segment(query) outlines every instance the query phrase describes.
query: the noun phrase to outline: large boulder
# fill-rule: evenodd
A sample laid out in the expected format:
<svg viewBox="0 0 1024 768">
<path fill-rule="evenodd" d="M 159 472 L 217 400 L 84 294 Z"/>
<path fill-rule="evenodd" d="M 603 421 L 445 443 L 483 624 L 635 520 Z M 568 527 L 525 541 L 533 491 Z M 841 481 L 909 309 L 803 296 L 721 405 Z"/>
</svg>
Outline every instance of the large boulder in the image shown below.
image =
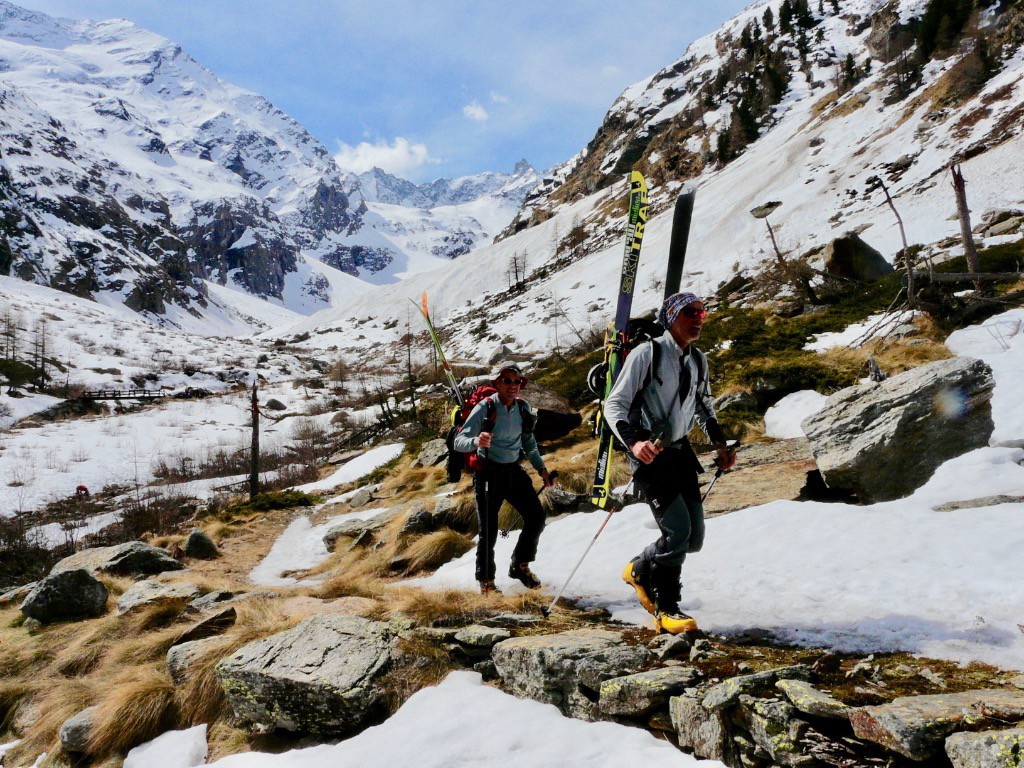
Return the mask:
<svg viewBox="0 0 1024 768">
<path fill-rule="evenodd" d="M 339 539 L 346 537 L 356 539 L 365 533 L 373 534 L 383 529 L 392 518 L 397 510 L 388 510 L 369 518 L 346 520 L 331 527 L 323 536 L 323 542 L 328 551 L 334 551 Z"/>
<path fill-rule="evenodd" d="M 978 733 L 957 732 L 946 739 L 945 746 L 946 753 L 955 768 L 1019 768 L 1024 765 L 1024 728 L 1016 728 Z"/>
<path fill-rule="evenodd" d="M 79 568 L 50 575 L 38 582 L 22 603 L 20 609 L 24 616 L 45 623 L 60 621 L 78 620 L 98 616 L 104 612 L 108 596 L 108 589 L 86 569 Z"/>
<path fill-rule="evenodd" d="M 978 359 L 959 357 L 915 368 L 878 383 L 863 384 L 841 390 L 828 398 L 820 411 L 804 419 L 802 425 L 822 475 L 830 488 L 855 492 L 863 501 L 872 502 L 904 497 L 925 483 L 943 462 L 972 450 L 987 446 L 993 430 L 991 400 L 994 383 L 990 367 Z"/>
<path fill-rule="evenodd" d="M 223 640 L 215 636 L 200 639 L 176 643 L 169 648 L 166 657 L 166 664 L 169 675 L 175 685 L 181 685 L 186 682 L 206 659 L 211 654 L 223 645 Z"/>
<path fill-rule="evenodd" d="M 602 718 L 597 702 L 603 681 L 638 672 L 653 659 L 653 652 L 642 646 L 627 646 L 618 633 L 606 630 L 584 629 L 555 634 L 518 637 L 503 641 L 493 647 L 492 657 L 498 674 L 514 694 L 546 703 L 553 704 L 567 715 L 586 720 L 596 720 Z"/>
<path fill-rule="evenodd" d="M 946 737 L 963 728 L 974 728 L 1024 720 L 1024 690 L 986 689 L 958 693 L 905 697 L 900 697 L 886 704 L 856 708 L 851 711 L 850 718 L 856 736 L 882 745 L 912 760 L 928 760 L 940 753 L 945 745 Z"/>
<path fill-rule="evenodd" d="M 658 707 L 667 704 L 671 696 L 683 694 L 686 689 L 692 687 L 701 677 L 701 673 L 692 667 L 669 666 L 607 680 L 602 683 L 600 688 L 599 709 L 606 714 L 633 717 L 646 715 Z"/>
<path fill-rule="evenodd" d="M 722 761 L 727 765 L 737 765 L 738 759 L 736 747 L 731 737 L 729 724 L 723 712 L 709 709 L 701 704 L 700 697 L 685 695 L 672 697 L 669 703 L 671 720 L 677 735 L 679 746 L 700 758 Z"/>
<path fill-rule="evenodd" d="M 537 423 L 535 429 L 535 437 L 541 441 L 553 440 L 568 434 L 582 423 L 582 417 L 571 405 L 568 400 L 552 390 L 531 381 L 522 395 L 537 412 Z"/>
<path fill-rule="evenodd" d="M 69 556 L 56 563 L 50 571 L 51 575 L 66 571 L 84 568 L 92 573 L 100 572 L 126 576 L 151 575 L 167 571 L 184 569 L 183 565 L 168 554 L 165 550 L 147 545 L 141 542 L 131 542 L 108 547 L 99 547 L 86 549 Z"/>
<path fill-rule="evenodd" d="M 444 461 L 448 453 L 446 441 L 443 439 L 436 439 L 425 442 L 413 466 L 428 467 L 436 466 Z"/>
<path fill-rule="evenodd" d="M 830 274 L 862 281 L 875 281 L 893 272 L 894 268 L 884 258 L 879 252 L 866 243 L 855 233 L 852 232 L 833 240 L 827 245 L 823 254 L 825 270 Z"/>
<path fill-rule="evenodd" d="M 186 557 L 197 559 L 210 560 L 220 558 L 220 552 L 215 542 L 204 532 L 197 528 L 192 530 L 187 538 L 184 548 L 184 553 Z"/>
<path fill-rule="evenodd" d="M 384 694 L 379 680 L 392 660 L 391 634 L 386 624 L 349 615 L 324 615 L 309 618 L 292 629 L 247 645 L 217 664 L 216 675 L 236 716 L 242 721 L 266 730 L 278 729 L 295 732 L 344 735 L 357 731 L 379 710 Z"/>
</svg>

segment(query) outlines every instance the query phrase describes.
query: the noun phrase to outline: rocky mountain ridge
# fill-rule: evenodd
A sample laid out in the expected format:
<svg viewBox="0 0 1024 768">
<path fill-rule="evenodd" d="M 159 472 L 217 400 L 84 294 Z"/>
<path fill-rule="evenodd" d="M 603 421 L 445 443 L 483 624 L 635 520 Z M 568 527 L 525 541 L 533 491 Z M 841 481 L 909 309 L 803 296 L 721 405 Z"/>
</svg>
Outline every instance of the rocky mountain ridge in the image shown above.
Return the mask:
<svg viewBox="0 0 1024 768">
<path fill-rule="evenodd" d="M 329 306 L 368 288 L 364 280 L 395 280 L 394 274 L 430 268 L 485 241 L 502 226 L 530 182 L 528 165 L 514 175 L 490 174 L 426 186 L 438 204 L 473 204 L 482 211 L 452 211 L 439 223 L 442 237 L 454 231 L 466 234 L 454 248 L 437 247 L 426 263 L 415 256 L 416 237 L 395 237 L 396 224 L 382 209 L 370 213 L 358 179 L 340 169 L 325 147 L 300 125 L 258 95 L 223 82 L 174 43 L 125 21 L 75 22 L 25 10 L 0 1 L 0 69 L 4 70 L 0 189 L 4 233 L 0 264 L 7 273 L 106 301 L 122 301 L 154 321 L 200 328 L 210 300 L 204 280 L 228 285 L 303 313 Z M 499 210 L 497 223 L 485 218 L 489 208 Z"/>
<path fill-rule="evenodd" d="M 1024 198 L 1018 180 L 1024 172 L 1024 56 L 1020 45 L 1023 23 L 1019 3 L 972 7 L 965 17 L 951 20 L 949 7 L 939 0 L 838 0 L 817 5 L 772 0 L 753 4 L 713 34 L 694 42 L 678 61 L 627 90 L 616 100 L 591 143 L 572 159 L 547 172 L 499 241 L 438 273 L 380 290 L 294 326 L 294 332 L 314 334 L 311 344 L 332 343 L 356 351 L 389 341 L 377 329 L 409 299 L 427 291 L 453 331 L 452 352 L 469 358 L 502 344 L 538 354 L 610 320 L 620 269 L 627 169 L 635 166 L 648 177 L 651 202 L 633 307 L 641 313 L 659 302 L 671 225 L 669 210 L 683 185 L 698 189 L 684 284 L 704 296 L 767 271 L 778 261 L 764 222 L 750 213 L 771 201 L 782 204 L 770 215 L 771 232 L 786 258 L 821 271 L 825 249 L 834 239 L 853 231 L 892 264 L 903 245 L 900 226 L 879 186 L 887 185 L 919 267 L 960 254 L 960 230 L 948 168 L 958 160 L 968 184 L 968 199 L 979 247 L 1019 240 Z M 506 266 L 525 255 L 527 277 L 510 293 Z M 362 338 L 342 337 L 338 330 L 359 322 Z M 1004 217 L 1013 224 L 995 231 L 988 225 Z"/>
</svg>

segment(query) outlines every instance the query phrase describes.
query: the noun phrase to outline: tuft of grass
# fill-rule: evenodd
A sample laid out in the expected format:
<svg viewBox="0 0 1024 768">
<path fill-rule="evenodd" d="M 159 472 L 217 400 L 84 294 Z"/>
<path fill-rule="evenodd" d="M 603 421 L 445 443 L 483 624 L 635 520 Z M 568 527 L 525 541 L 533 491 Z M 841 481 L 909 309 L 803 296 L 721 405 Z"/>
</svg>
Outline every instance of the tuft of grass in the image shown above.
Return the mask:
<svg viewBox="0 0 1024 768">
<path fill-rule="evenodd" d="M 229 507 L 229 511 L 236 513 L 248 511 L 267 511 L 313 506 L 320 502 L 320 497 L 295 490 L 287 490 L 283 491 L 271 491 L 259 494 L 252 499 L 243 503 Z"/>
<path fill-rule="evenodd" d="M 457 626 L 476 622 L 489 616 L 504 612 L 540 613 L 541 608 L 546 606 L 547 600 L 544 595 L 533 591 L 519 594 L 498 596 L 486 596 L 470 591 L 452 588 L 438 591 L 420 589 L 404 585 L 397 585 L 388 590 L 387 604 L 392 613 L 400 613 L 409 617 L 419 624 L 430 626 L 444 625 Z"/>
<path fill-rule="evenodd" d="M 468 537 L 449 528 L 444 528 L 419 538 L 406 550 L 406 554 L 410 559 L 410 565 L 408 571 L 412 573 L 424 570 L 433 570 L 473 549 L 473 543 Z"/>
<path fill-rule="evenodd" d="M 57 681 L 37 681 L 21 703 L 32 707 L 34 714 L 30 723 L 21 734 L 21 742 L 4 757 L 13 765 L 27 765 L 44 751 L 52 755 L 60 754 L 59 728 L 66 720 L 94 703 L 94 689 L 87 681 L 62 679 Z"/>
<path fill-rule="evenodd" d="M 383 593 L 385 584 L 382 574 L 388 573 L 391 556 L 383 551 L 372 552 L 355 551 L 347 554 L 340 563 L 335 573 L 324 581 L 314 593 L 314 596 L 325 599 L 347 596 L 353 596 L 377 598 Z"/>
<path fill-rule="evenodd" d="M 178 726 L 179 716 L 174 686 L 162 663 L 158 666 L 128 669 L 113 679 L 105 688 L 94 715 L 94 723 L 88 743 L 87 753 L 94 758 L 101 758 L 128 750 Z"/>
</svg>

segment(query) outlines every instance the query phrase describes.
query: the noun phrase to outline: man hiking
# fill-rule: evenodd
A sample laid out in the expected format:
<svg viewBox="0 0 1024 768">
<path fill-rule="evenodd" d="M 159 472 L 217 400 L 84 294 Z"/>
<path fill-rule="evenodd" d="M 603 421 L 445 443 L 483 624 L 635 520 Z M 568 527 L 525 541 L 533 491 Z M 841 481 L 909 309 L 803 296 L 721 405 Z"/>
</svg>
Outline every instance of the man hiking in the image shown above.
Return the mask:
<svg viewBox="0 0 1024 768">
<path fill-rule="evenodd" d="M 703 470 L 686 437 L 696 422 L 718 449 L 718 465 L 725 471 L 735 465 L 735 452 L 729 449 L 714 413 L 708 381 L 706 356 L 691 344 L 699 338 L 706 313 L 702 299 L 692 293 L 677 293 L 666 299 L 659 313 L 659 322 L 666 330 L 662 336 L 637 347 L 629 354 L 605 404 L 604 414 L 609 426 L 628 449 L 635 491 L 649 504 L 662 535 L 626 566 L 622 579 L 634 587 L 643 607 L 655 616 L 656 629 L 674 634 L 697 631 L 696 620 L 679 610 L 681 568 L 687 554 L 701 550 L 705 529 L 698 477 Z"/>
<path fill-rule="evenodd" d="M 524 525 L 514 551 L 508 575 L 531 589 L 538 589 L 542 584 L 528 566 L 534 559 L 546 517 L 529 476 L 519 464 L 520 455 L 524 454 L 549 488 L 552 484 L 552 479 L 542 460 L 533 432 L 537 417 L 526 401 L 517 397 L 527 381 L 518 365 L 502 364 L 492 383 L 497 391 L 477 404 L 454 439 L 454 449 L 463 453 L 476 452 L 482 465 L 473 475 L 479 530 L 476 558 L 476 575 L 482 594 L 500 593 L 495 584 L 494 549 L 498 531 L 498 511 L 506 499 L 521 515 Z"/>
</svg>

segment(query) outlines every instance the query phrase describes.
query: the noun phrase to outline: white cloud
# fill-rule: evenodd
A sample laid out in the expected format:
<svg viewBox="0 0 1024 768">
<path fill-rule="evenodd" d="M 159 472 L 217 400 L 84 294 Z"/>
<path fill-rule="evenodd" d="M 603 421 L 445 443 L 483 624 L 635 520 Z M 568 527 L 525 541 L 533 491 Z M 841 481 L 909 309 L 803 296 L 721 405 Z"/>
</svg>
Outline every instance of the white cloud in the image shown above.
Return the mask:
<svg viewBox="0 0 1024 768">
<path fill-rule="evenodd" d="M 509 99 L 507 97 L 500 93 L 492 91 L 490 94 L 490 97 L 493 102 L 501 104 L 505 104 L 509 103 Z"/>
<path fill-rule="evenodd" d="M 618 66 L 613 65 L 605 65 L 602 70 L 602 74 L 607 77 L 619 77 L 622 73 Z"/>
<path fill-rule="evenodd" d="M 431 157 L 425 144 L 413 143 L 402 137 L 396 137 L 393 142 L 381 141 L 375 143 L 361 142 L 355 147 L 339 141 L 334 159 L 343 170 L 358 174 L 377 167 L 398 176 L 403 176 L 411 171 L 424 165 L 440 163 L 438 159 Z"/>
<path fill-rule="evenodd" d="M 488 113 L 480 103 L 475 100 L 462 108 L 464 116 L 470 119 L 478 121 L 486 121 L 489 117 Z"/>
</svg>

